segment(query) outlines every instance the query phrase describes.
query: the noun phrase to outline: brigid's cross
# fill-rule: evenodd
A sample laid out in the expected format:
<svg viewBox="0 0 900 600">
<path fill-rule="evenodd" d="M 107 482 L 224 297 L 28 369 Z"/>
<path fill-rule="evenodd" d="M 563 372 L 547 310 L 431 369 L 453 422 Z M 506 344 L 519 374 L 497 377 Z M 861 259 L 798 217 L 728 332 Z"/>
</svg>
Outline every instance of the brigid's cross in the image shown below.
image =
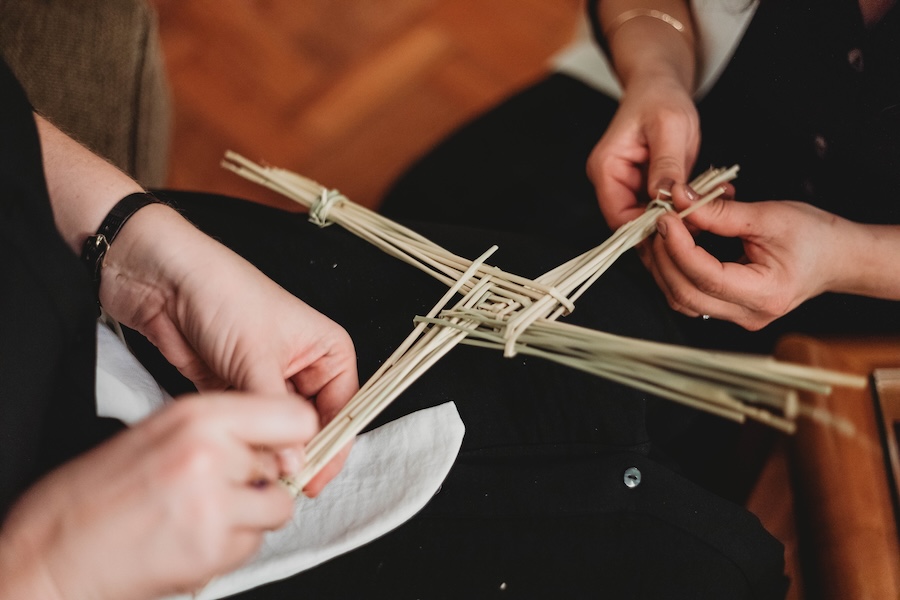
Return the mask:
<svg viewBox="0 0 900 600">
<path fill-rule="evenodd" d="M 533 280 L 508 273 L 485 263 L 495 246 L 473 261 L 455 255 L 413 231 L 363 207 L 309 179 L 283 169 L 261 166 L 229 151 L 223 167 L 278 192 L 308 208 L 311 220 L 321 226 L 337 224 L 399 259 L 422 270 L 448 285 L 449 290 L 427 315 L 416 318 L 417 326 L 404 342 L 325 428 L 306 447 L 307 466 L 289 485 L 296 494 L 331 458 L 423 373 L 460 342 L 501 349 L 507 357 L 520 353 L 541 357 L 740 422 L 749 417 L 790 433 L 795 428 L 794 419 L 804 411 L 798 400 L 797 389 L 829 394 L 831 385 L 865 386 L 863 378 L 778 362 L 770 358 L 707 351 L 623 337 L 556 321 L 573 310 L 575 301 L 623 254 L 654 233 L 658 216 L 673 209 L 668 201 L 654 200 L 642 216 L 618 229 L 604 243 Z M 723 184 L 734 178 L 738 168 L 710 170 L 690 184 L 702 197 L 683 216 L 724 193 Z M 460 293 L 463 297 L 450 307 L 449 303 Z"/>
</svg>

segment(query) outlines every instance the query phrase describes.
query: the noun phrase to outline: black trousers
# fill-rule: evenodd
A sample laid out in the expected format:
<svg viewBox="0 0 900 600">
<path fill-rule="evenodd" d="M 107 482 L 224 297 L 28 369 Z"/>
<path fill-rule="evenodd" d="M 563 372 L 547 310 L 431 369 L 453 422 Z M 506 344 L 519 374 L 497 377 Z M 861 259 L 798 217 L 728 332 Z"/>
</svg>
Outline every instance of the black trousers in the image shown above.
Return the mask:
<svg viewBox="0 0 900 600">
<path fill-rule="evenodd" d="M 467 428 L 461 454 L 441 490 L 417 517 L 374 542 L 297 576 L 241 594 L 240 598 L 535 598 L 558 597 L 663 598 L 779 598 L 784 592 L 782 547 L 742 508 L 698 487 L 657 460 L 646 422 L 646 410 L 661 402 L 626 388 L 543 361 L 527 358 L 504 359 L 498 352 L 458 346 L 382 415 L 380 423 L 422 407 L 454 400 Z M 286 288 L 348 329 L 357 347 L 360 378 L 364 381 L 412 329 L 412 316 L 425 313 L 444 292 L 446 287 L 335 227 L 321 229 L 294 215 L 228 198 L 171 193 L 163 195 L 203 229 L 239 252 Z M 614 295 L 598 285 L 579 301 L 570 321 L 613 332 L 652 339 L 670 339 L 672 331 L 657 300 L 638 285 L 630 272 L 639 266 L 625 261 L 606 275 Z M 501 246 L 491 263 L 525 276 L 535 276 L 575 255 L 577 247 L 513 234 L 431 224 L 413 227 L 462 256 L 475 257 L 494 242 Z M 190 388 L 145 346 L 135 346 L 143 360 L 174 394 Z M 635 489 L 624 485 L 624 471 L 637 466 L 643 481 Z"/>
</svg>

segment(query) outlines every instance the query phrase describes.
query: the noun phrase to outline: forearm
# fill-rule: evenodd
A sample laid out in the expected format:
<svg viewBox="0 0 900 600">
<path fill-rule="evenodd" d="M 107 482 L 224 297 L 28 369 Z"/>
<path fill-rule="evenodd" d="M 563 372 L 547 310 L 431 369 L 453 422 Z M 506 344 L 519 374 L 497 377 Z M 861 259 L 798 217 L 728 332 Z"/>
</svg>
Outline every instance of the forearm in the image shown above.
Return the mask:
<svg viewBox="0 0 900 600">
<path fill-rule="evenodd" d="M 38 598 L 50 600 L 60 598 L 60 594 L 42 568 L 36 557 L 20 544 L 15 544 L 0 530 L 0 600 L 18 600 L 24 598 Z"/>
<path fill-rule="evenodd" d="M 696 40 L 690 10 L 685 0 L 599 0 L 597 7 L 598 24 L 605 37 L 614 68 L 626 93 L 631 84 L 649 78 L 664 78 L 676 81 L 690 93 L 694 88 L 696 57 L 695 50 Z M 679 32 L 674 26 L 660 19 L 645 15 L 637 16 L 636 9 L 660 11 L 678 21 L 683 28 Z"/>
<path fill-rule="evenodd" d="M 56 226 L 66 242 L 79 255 L 85 240 L 96 232 L 104 218 L 118 201 L 130 193 L 142 191 L 142 187 L 130 177 L 67 136 L 39 115 L 35 115 L 42 151 L 43 165 Z"/>
<path fill-rule="evenodd" d="M 39 115 L 35 116 L 42 147 L 43 165 L 56 226 L 67 243 L 75 253 L 80 254 L 85 240 L 96 233 L 106 216 L 119 200 L 132 193 L 142 191 L 142 187 L 129 176 L 76 142 Z M 171 283 L 166 276 L 166 269 L 174 262 L 167 241 L 173 236 L 205 238 L 174 210 L 162 204 L 143 207 L 126 223 L 105 256 L 100 296 L 106 308 L 116 308 L 109 300 L 124 293 L 122 288 L 135 283 L 135 273 L 139 273 L 145 283 L 152 280 L 156 290 L 142 290 L 149 293 L 158 292 Z M 152 238 L 152 242 L 141 247 L 139 251 L 130 251 L 134 237 Z M 124 316 L 111 313 L 116 319 Z"/>
<path fill-rule="evenodd" d="M 900 261 L 900 225 L 869 225 L 847 222 L 843 225 L 847 232 L 844 242 L 840 244 L 837 273 L 829 287 L 829 291 L 848 293 L 885 299 L 900 300 L 900 271 L 896 268 Z"/>
</svg>

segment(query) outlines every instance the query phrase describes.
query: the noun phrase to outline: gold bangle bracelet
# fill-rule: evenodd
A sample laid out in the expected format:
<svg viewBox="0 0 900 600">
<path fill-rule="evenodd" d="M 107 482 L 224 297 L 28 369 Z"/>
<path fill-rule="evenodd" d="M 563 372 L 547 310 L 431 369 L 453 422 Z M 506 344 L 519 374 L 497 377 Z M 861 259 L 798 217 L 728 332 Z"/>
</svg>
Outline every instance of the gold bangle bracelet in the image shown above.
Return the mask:
<svg viewBox="0 0 900 600">
<path fill-rule="evenodd" d="M 604 35 L 609 41 L 619 28 L 627 22 L 636 18 L 643 17 L 653 18 L 662 21 L 683 35 L 688 41 L 692 43 L 691 37 L 684 24 L 679 20 L 665 12 L 656 9 L 636 8 L 624 12 L 618 15 L 608 27 L 604 31 Z"/>
</svg>

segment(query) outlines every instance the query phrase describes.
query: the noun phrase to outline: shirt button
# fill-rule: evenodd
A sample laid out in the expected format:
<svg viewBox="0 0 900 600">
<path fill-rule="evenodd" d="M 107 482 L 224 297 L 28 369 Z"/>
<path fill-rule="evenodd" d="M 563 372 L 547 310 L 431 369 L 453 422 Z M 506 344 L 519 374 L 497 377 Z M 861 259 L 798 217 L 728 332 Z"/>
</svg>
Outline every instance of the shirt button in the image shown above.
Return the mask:
<svg viewBox="0 0 900 600">
<path fill-rule="evenodd" d="M 814 147 L 816 154 L 820 159 L 824 159 L 827 153 L 828 147 L 826 138 L 822 135 L 816 135 L 814 138 Z"/>
<path fill-rule="evenodd" d="M 630 467 L 624 471 L 623 481 L 627 488 L 634 488 L 641 484 L 641 474 L 640 470 L 636 467 Z"/>
<path fill-rule="evenodd" d="M 848 62 L 853 69 L 859 73 L 863 72 L 864 68 L 864 59 L 862 50 L 858 48 L 852 48 L 848 53 Z"/>
</svg>

